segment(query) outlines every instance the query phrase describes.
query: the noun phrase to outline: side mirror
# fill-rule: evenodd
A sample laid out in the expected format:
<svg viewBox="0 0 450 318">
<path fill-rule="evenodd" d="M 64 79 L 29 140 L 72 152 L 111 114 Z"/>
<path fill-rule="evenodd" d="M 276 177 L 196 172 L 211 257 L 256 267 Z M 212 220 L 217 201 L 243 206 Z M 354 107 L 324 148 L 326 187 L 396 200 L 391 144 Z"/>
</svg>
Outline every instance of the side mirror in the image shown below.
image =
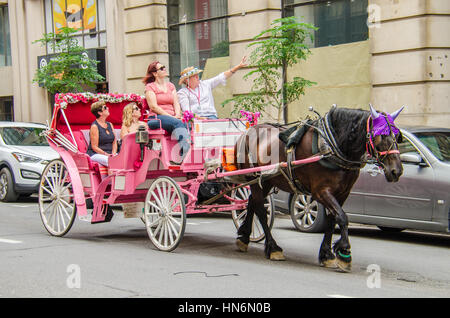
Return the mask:
<svg viewBox="0 0 450 318">
<path fill-rule="evenodd" d="M 410 152 L 406 153 L 400 154 L 400 158 L 402 162 L 416 164 L 420 165 L 423 161 L 422 157 L 418 154 L 413 152 Z"/>
</svg>

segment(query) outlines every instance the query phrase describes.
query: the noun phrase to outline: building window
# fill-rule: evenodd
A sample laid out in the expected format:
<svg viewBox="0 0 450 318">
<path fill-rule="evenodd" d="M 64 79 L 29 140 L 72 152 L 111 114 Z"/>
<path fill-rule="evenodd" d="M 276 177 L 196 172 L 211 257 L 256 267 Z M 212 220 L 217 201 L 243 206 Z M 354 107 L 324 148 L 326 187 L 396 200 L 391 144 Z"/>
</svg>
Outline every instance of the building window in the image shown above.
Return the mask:
<svg viewBox="0 0 450 318">
<path fill-rule="evenodd" d="M 85 49 L 106 47 L 106 29 L 105 6 L 105 0 L 45 0 L 45 17 L 46 33 L 58 33 L 58 30 L 63 27 L 68 27 L 81 30 L 75 36 L 81 46 L 83 46 Z M 47 49 L 47 53 L 54 53 L 49 45 Z"/>
<path fill-rule="evenodd" d="M 9 19 L 8 10 L 8 6 L 0 6 L 0 66 L 11 66 L 11 53 L 10 34 Z"/>
<path fill-rule="evenodd" d="M 178 84 L 179 74 L 181 70 L 188 66 L 195 66 L 204 69 L 206 62 L 209 58 L 229 56 L 228 15 L 227 0 L 167 0 L 169 32 L 169 50 L 170 76 L 171 83 Z"/>
<path fill-rule="evenodd" d="M 14 120 L 13 107 L 13 98 L 12 96 L 10 97 L 0 97 L 0 120 L 3 121 L 12 121 Z"/>
<path fill-rule="evenodd" d="M 305 22 L 313 24 L 319 28 L 315 33 L 314 43 L 310 43 L 311 47 L 320 47 L 340 44 L 368 40 L 367 12 L 368 0 L 336 0 L 328 1 L 318 0 L 314 1 L 308 0 L 284 0 L 284 12 L 285 16 L 295 16 L 302 17 Z"/>
</svg>

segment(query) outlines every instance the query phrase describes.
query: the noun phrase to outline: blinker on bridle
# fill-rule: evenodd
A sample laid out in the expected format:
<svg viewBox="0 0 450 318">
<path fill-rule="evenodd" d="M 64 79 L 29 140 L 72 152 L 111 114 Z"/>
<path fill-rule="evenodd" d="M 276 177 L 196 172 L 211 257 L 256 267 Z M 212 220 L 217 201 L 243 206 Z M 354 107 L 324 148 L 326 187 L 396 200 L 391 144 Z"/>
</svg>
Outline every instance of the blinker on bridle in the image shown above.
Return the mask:
<svg viewBox="0 0 450 318">
<path fill-rule="evenodd" d="M 368 117 L 367 124 L 367 140 L 366 147 L 367 153 L 371 156 L 375 158 L 378 164 L 383 165 L 382 161 L 384 160 L 387 155 L 394 154 L 400 154 L 400 151 L 398 150 L 398 146 L 395 135 L 392 128 L 391 124 L 387 115 L 384 112 L 379 115 L 383 116 L 389 128 L 389 135 L 393 136 L 393 141 L 391 145 L 388 150 L 384 151 L 378 151 L 375 146 L 373 142 L 374 132 L 373 128 L 370 127 L 371 119 L 373 120 L 372 115 Z M 392 149 L 395 145 L 397 149 Z"/>
</svg>

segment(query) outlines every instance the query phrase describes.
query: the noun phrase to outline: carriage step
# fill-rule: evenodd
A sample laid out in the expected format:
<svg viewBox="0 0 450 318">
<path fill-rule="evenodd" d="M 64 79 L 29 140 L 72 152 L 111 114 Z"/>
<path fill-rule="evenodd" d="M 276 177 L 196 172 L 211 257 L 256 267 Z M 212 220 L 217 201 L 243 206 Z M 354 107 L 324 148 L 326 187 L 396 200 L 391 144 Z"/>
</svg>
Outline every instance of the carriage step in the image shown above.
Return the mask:
<svg viewBox="0 0 450 318">
<path fill-rule="evenodd" d="M 111 221 L 114 215 L 114 213 L 111 207 L 109 206 L 108 206 L 105 218 L 103 219 L 105 220 L 92 221 L 91 219 L 91 224 L 106 223 Z"/>
</svg>

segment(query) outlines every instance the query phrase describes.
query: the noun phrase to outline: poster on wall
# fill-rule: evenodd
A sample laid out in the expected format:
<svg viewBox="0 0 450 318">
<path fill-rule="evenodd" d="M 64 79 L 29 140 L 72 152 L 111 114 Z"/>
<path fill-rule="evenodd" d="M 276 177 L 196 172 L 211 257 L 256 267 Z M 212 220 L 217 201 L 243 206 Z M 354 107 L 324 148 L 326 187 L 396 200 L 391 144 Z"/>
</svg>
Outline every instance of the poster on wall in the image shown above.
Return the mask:
<svg viewBox="0 0 450 318">
<path fill-rule="evenodd" d="M 52 1 L 54 27 L 56 34 L 61 27 L 69 27 L 95 33 L 97 24 L 97 9 L 95 0 L 54 0 Z"/>
</svg>

